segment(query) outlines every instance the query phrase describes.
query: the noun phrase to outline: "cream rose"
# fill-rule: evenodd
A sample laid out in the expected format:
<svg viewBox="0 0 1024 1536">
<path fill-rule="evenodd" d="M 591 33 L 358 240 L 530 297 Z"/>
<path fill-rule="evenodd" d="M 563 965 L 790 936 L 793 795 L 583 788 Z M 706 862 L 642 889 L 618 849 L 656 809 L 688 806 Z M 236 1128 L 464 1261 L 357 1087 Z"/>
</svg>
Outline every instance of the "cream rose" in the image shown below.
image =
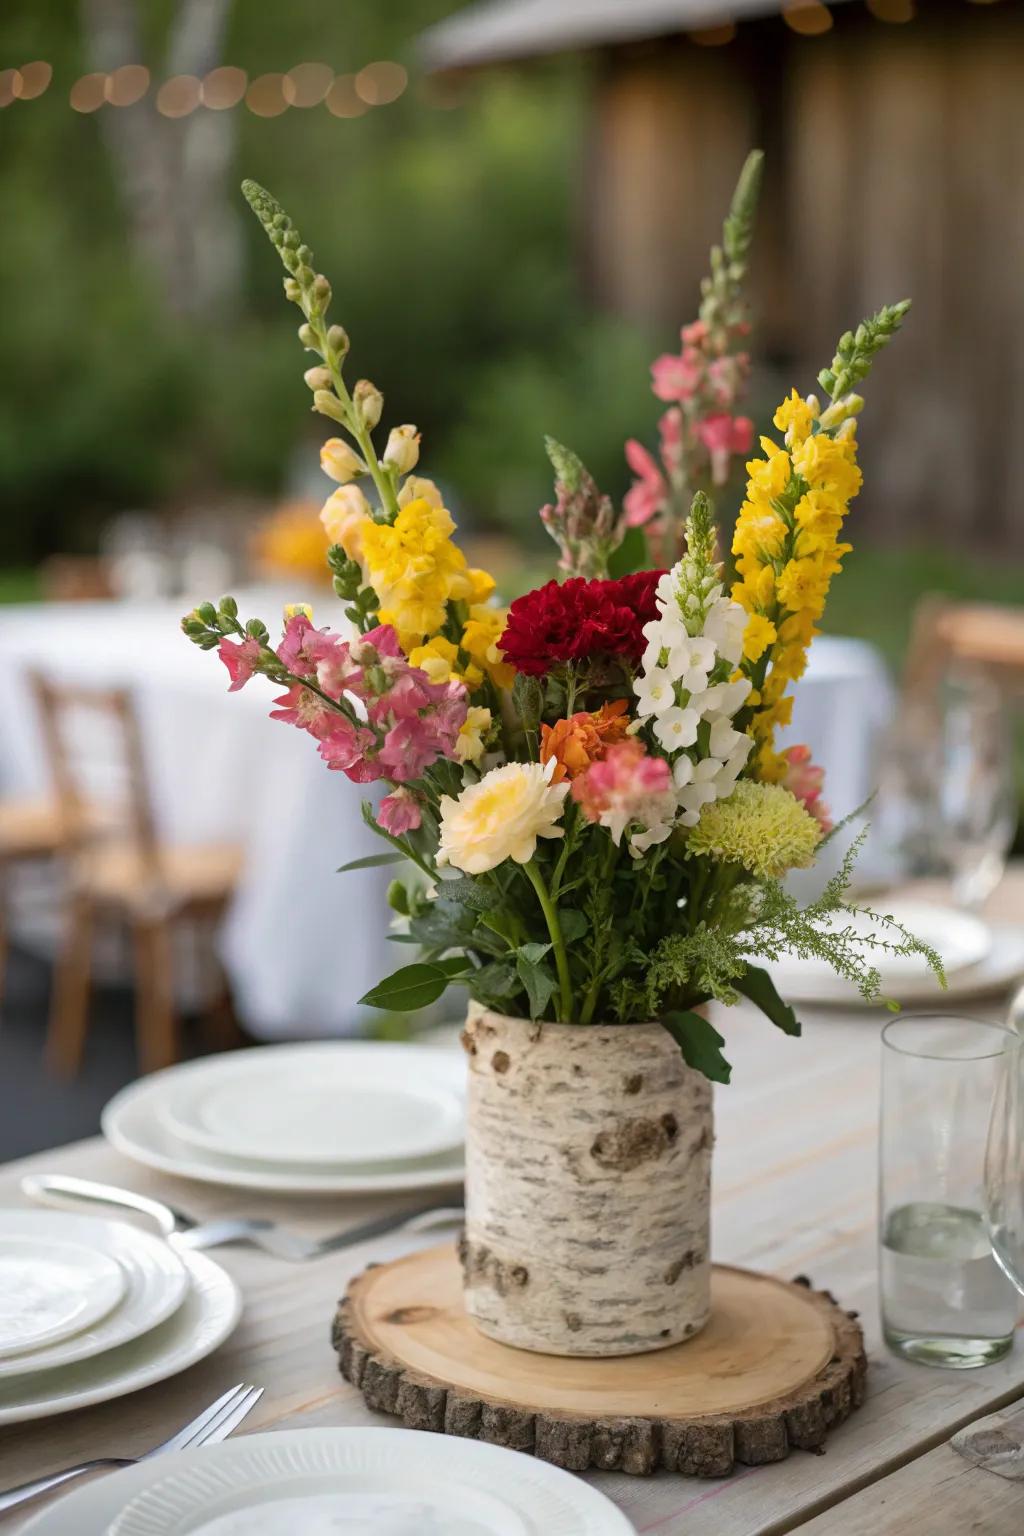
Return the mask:
<svg viewBox="0 0 1024 1536">
<path fill-rule="evenodd" d="M 456 800 L 446 796 L 441 798 L 440 844 L 436 864 L 451 865 L 470 875 L 480 875 L 510 858 L 524 865 L 535 855 L 538 837 L 561 838 L 565 829 L 557 825 L 569 787 L 568 782 L 552 785 L 550 780 L 556 764 L 552 758 L 545 766 L 533 763 L 510 763 L 490 771 L 479 782 L 466 788 Z"/>
</svg>

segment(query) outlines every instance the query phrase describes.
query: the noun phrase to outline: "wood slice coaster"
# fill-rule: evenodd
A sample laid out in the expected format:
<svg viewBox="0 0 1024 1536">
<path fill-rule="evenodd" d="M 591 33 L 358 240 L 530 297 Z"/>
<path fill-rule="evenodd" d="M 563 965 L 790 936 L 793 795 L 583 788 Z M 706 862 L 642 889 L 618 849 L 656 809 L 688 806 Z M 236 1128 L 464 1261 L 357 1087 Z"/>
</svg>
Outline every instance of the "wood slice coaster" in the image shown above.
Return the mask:
<svg viewBox="0 0 1024 1536">
<path fill-rule="evenodd" d="M 398 1416 L 408 1427 L 470 1437 L 529 1452 L 569 1470 L 610 1469 L 642 1475 L 660 1468 L 695 1476 L 718 1477 L 730 1473 L 736 1461 L 751 1465 L 780 1460 L 793 1448 L 820 1450 L 828 1432 L 863 1401 L 866 1361 L 860 1326 L 828 1294 L 743 1269 L 714 1266 L 711 1319 L 694 1339 L 652 1353 L 603 1359 L 549 1356 L 511 1348 L 484 1337 L 463 1310 L 461 1270 L 454 1245 L 445 1244 L 363 1272 L 352 1281 L 334 1319 L 333 1338 L 343 1376 L 360 1390 L 369 1408 Z"/>
</svg>

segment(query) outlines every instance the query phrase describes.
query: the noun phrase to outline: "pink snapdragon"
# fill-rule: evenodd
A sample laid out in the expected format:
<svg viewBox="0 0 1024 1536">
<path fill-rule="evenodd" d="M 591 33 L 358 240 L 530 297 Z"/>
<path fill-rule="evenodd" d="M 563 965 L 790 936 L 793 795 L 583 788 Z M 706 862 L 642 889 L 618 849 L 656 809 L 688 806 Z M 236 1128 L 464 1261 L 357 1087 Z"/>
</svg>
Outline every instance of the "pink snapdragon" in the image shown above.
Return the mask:
<svg viewBox="0 0 1024 1536">
<path fill-rule="evenodd" d="M 665 354 L 657 358 L 651 366 L 652 391 L 660 399 L 671 402 L 692 399 L 700 386 L 704 375 L 705 367 L 703 355 L 696 347 L 685 345 L 680 354 Z"/>
<path fill-rule="evenodd" d="M 320 740 L 319 754 L 329 769 L 342 771 L 355 782 L 371 782 L 381 776 L 375 762 L 368 754 L 376 747 L 377 739 L 372 731 L 341 715 L 335 715 L 335 724 L 332 730 Z"/>
<path fill-rule="evenodd" d="M 821 799 L 824 783 L 824 768 L 813 763 L 810 748 L 805 744 L 797 744 L 783 751 L 782 756 L 788 764 L 782 783 L 819 823 L 824 835 L 832 830 L 833 825 L 829 809 Z"/>
<path fill-rule="evenodd" d="M 650 452 L 637 439 L 629 439 L 625 446 L 625 455 L 629 466 L 638 477 L 623 499 L 628 526 L 643 526 L 667 506 L 668 490 L 666 480 Z"/>
<path fill-rule="evenodd" d="M 238 643 L 224 636 L 219 642 L 218 655 L 228 670 L 230 677 L 229 691 L 236 691 L 242 688 L 258 670 L 262 648 L 259 641 L 250 637 Z"/>
<path fill-rule="evenodd" d="M 637 478 L 624 499 L 627 519 L 632 526 L 645 526 L 657 544 L 671 526 L 680 531 L 694 491 L 721 487 L 727 483 L 734 459 L 747 456 L 754 432 L 749 418 L 733 414 L 749 374 L 749 354 L 738 346 L 749 327 L 736 319 L 711 325 L 702 318 L 682 328 L 680 352 L 659 356 L 652 365 L 652 391 L 656 397 L 672 403 L 659 422 L 659 450 L 657 458 L 633 438 L 626 445 L 626 459 Z"/>
<path fill-rule="evenodd" d="M 741 416 L 733 417 L 727 412 L 711 413 L 696 423 L 697 436 L 709 452 L 712 483 L 716 486 L 723 486 L 728 480 L 732 456 L 745 457 L 750 451 L 753 439 L 753 423 L 749 418 Z"/>
<path fill-rule="evenodd" d="M 270 711 L 270 718 L 290 724 L 306 731 L 321 741 L 333 733 L 338 723 L 347 724 L 346 720 L 333 705 L 302 683 L 296 683 L 274 701 L 276 708 Z"/>
<path fill-rule="evenodd" d="M 459 735 L 467 714 L 467 692 L 460 682 L 433 683 L 424 671 L 407 663 L 392 625 L 383 625 L 349 642 L 327 629 L 316 630 L 304 614 L 290 618 L 276 656 L 298 680 L 276 702 L 271 717 L 304 729 L 318 740 L 320 755 L 329 768 L 340 771 L 357 783 L 368 783 L 385 778 L 400 784 L 419 778 L 439 757 L 454 758 Z"/>
<path fill-rule="evenodd" d="M 418 829 L 422 821 L 422 803 L 416 793 L 401 785 L 381 800 L 377 818 L 378 824 L 393 836 L 400 836 L 406 832 Z"/>
<path fill-rule="evenodd" d="M 653 844 L 663 841 L 670 835 L 677 811 L 677 799 L 669 763 L 666 759 L 649 755 L 641 742 L 633 737 L 610 747 L 602 759 L 594 762 L 572 781 L 571 792 L 588 820 L 606 827 L 617 845 L 628 827 L 635 828 L 630 837 L 630 851 L 637 856 Z"/>
</svg>

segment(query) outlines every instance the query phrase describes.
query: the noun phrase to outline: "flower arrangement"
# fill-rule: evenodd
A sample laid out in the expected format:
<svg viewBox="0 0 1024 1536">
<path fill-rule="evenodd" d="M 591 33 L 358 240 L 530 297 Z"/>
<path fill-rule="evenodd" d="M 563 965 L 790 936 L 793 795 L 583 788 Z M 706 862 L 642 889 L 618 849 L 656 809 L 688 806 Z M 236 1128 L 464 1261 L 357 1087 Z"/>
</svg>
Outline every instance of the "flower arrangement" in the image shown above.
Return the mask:
<svg viewBox="0 0 1024 1536">
<path fill-rule="evenodd" d="M 346 384 L 347 333 L 327 320 L 332 288 L 280 205 L 252 181 L 242 189 L 286 267 L 285 294 L 303 313 L 299 339 L 319 360 L 306 374 L 315 408 L 342 431 L 324 445 L 320 462 L 336 486 L 320 515 L 332 542 L 327 558 L 347 628 L 319 627 L 305 606 L 288 609 L 278 642 L 260 619 L 241 620 L 233 598 L 203 604 L 183 619 L 184 632 L 203 649 L 217 649 L 235 690 L 259 673 L 281 687 L 272 716 L 308 732 L 328 768 L 387 791 L 362 814 L 391 848 L 347 867 L 408 861 L 415 873 L 388 891 L 402 941 L 423 951 L 361 1001 L 405 1012 L 433 1003 L 451 983 L 467 986 L 472 999 L 502 1014 L 571 1024 L 664 1022 L 691 1067 L 728 1081 L 722 1038 L 699 1010 L 707 1001 L 751 1000 L 787 1034 L 800 1027 L 761 963 L 787 952 L 823 957 L 873 1000 L 881 987 L 861 930 L 844 921 L 855 846 L 817 900 L 801 910 L 782 877 L 812 864 L 830 830 L 820 772 L 805 748 L 775 749 L 832 580 L 850 546 L 841 540 L 849 503 L 858 491 L 856 388 L 901 324 L 909 304 L 888 305 L 841 339 L 834 362 L 818 376 L 826 400 L 791 392 L 751 461 L 733 543 L 737 579 L 724 586 L 709 495 L 734 455 L 747 452 L 751 425 L 732 411 L 747 371 L 740 285 L 761 168 L 758 156 L 745 169 L 696 325 L 684 331 L 681 356 L 654 364 L 655 392 L 672 403 L 661 427 L 665 471 L 655 496 L 654 470 L 634 443 L 628 452 L 642 479 L 618 514 L 573 453 L 550 441 L 557 499 L 540 514 L 559 546 L 563 577 L 498 608 L 490 575 L 467 565 L 436 484 L 417 474 L 421 438 L 412 424 L 392 428 L 381 453 L 374 440 L 384 401 L 370 380 Z M 681 552 L 669 567 L 610 578 L 607 562 L 631 523 L 645 522 L 665 550 L 675 543 L 673 508 L 685 494 Z M 931 954 L 892 920 L 875 915 L 886 951 Z M 670 474 L 664 444 L 682 449 Z"/>
</svg>

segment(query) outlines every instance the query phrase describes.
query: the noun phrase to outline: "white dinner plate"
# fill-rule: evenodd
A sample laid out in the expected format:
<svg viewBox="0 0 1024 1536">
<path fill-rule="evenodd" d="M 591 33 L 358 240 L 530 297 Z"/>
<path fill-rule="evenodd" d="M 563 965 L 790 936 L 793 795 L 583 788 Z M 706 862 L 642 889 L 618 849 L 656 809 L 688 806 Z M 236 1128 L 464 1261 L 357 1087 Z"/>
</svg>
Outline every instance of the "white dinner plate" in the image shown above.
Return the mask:
<svg viewBox="0 0 1024 1536">
<path fill-rule="evenodd" d="M 934 1004 L 940 1008 L 954 1001 L 985 997 L 1007 991 L 1024 973 L 1024 928 L 994 925 L 989 928 L 990 948 L 976 963 L 960 967 L 947 974 L 947 986 L 944 990 L 930 971 L 900 976 L 883 976 L 883 994 L 905 1005 Z M 769 967 L 777 989 L 790 1002 L 814 1005 L 864 1007 L 863 998 L 854 986 L 830 972 L 820 976 L 797 972 L 787 960 Z"/>
<path fill-rule="evenodd" d="M 6 1362 L 81 1332 L 113 1310 L 124 1294 L 126 1278 L 116 1259 L 86 1243 L 83 1232 L 61 1222 L 53 1213 L 0 1210 L 0 1374 Z"/>
<path fill-rule="evenodd" d="M 45 1371 L 0 1383 L 0 1426 L 40 1419 L 114 1399 L 176 1375 L 207 1356 L 231 1334 L 241 1316 L 241 1296 L 232 1278 L 206 1255 L 190 1251 L 182 1255 L 190 1282 L 183 1304 L 160 1326 L 117 1348 L 57 1372 Z M 78 1536 L 105 1529 L 105 1525 L 86 1524 L 64 1528 Z"/>
<path fill-rule="evenodd" d="M 462 1145 L 431 1157 L 406 1161 L 368 1163 L 338 1168 L 235 1159 L 182 1143 L 164 1123 L 159 1107 L 184 1084 L 191 1090 L 221 1058 L 205 1058 L 153 1073 L 120 1091 L 105 1107 L 101 1125 L 106 1138 L 121 1154 L 158 1171 L 220 1186 L 305 1196 L 400 1192 L 449 1187 L 461 1183 L 465 1172 Z M 396 1074 L 461 1095 L 464 1090 L 465 1065 L 462 1054 L 429 1047 L 363 1042 L 310 1043 L 258 1047 L 252 1052 L 287 1069 L 297 1064 L 314 1075 L 318 1061 L 343 1049 L 356 1062 L 364 1052 L 392 1061 Z"/>
<path fill-rule="evenodd" d="M 292 1430 L 242 1436 L 218 1446 L 171 1454 L 85 1486 L 23 1528 L 26 1536 L 192 1536 L 356 1536 L 636 1536 L 635 1528 L 614 1504 L 589 1484 L 543 1461 L 490 1444 L 397 1428 L 362 1427 Z"/>
<path fill-rule="evenodd" d="M 114 1308 L 83 1331 L 25 1354 L 0 1361 L 0 1380 L 67 1366 L 122 1346 L 162 1323 L 183 1303 L 190 1281 L 182 1257 L 162 1239 L 123 1222 L 63 1212 L 47 1211 L 11 1211 L 0 1213 L 0 1225 L 6 1227 L 9 1218 L 24 1217 L 24 1225 L 35 1224 L 63 1234 L 100 1255 L 110 1258 L 121 1280 L 123 1294 Z"/>
<path fill-rule="evenodd" d="M 218 1059 L 197 1081 L 182 1083 L 160 1106 L 164 1124 L 185 1144 L 246 1161 L 333 1166 L 413 1159 L 458 1147 L 463 1135 L 463 1107 L 457 1094 L 441 1083 L 397 1077 L 394 1057 L 375 1049 L 364 1053 L 357 1044 L 341 1043 L 309 1054 L 305 1062 L 282 1066 L 274 1051 L 235 1053 Z"/>
</svg>

